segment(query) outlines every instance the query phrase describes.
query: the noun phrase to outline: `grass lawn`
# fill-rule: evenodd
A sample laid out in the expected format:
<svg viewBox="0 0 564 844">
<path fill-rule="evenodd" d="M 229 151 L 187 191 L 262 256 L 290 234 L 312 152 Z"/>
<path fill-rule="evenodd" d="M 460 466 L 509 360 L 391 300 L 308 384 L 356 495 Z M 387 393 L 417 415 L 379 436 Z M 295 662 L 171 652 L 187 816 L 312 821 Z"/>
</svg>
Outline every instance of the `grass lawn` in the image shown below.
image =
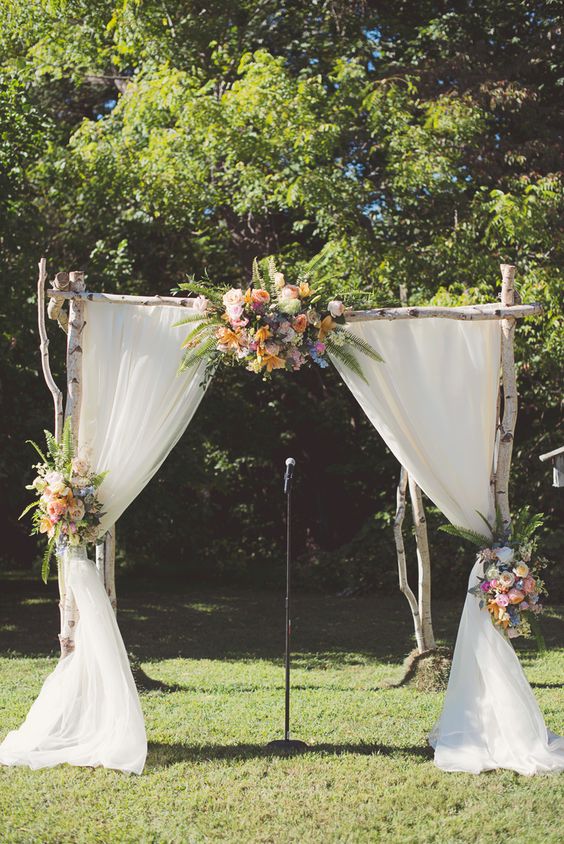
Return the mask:
<svg viewBox="0 0 564 844">
<path fill-rule="evenodd" d="M 268 754 L 265 743 L 281 736 L 283 721 L 283 603 L 277 595 L 253 593 L 150 589 L 126 584 L 122 589 L 119 618 L 127 647 L 137 655 L 156 688 L 141 695 L 149 739 L 149 757 L 144 775 L 136 777 L 105 770 L 58 768 L 40 771 L 0 767 L 0 843 L 13 842 L 243 842 L 513 842 L 562 842 L 563 779 L 558 776 L 527 778 L 503 770 L 477 776 L 441 773 L 434 765 L 425 738 L 441 708 L 442 694 L 418 692 L 411 688 L 385 688 L 385 682 L 400 677 L 402 660 L 412 646 L 409 612 L 400 595 L 385 603 L 380 596 L 343 599 L 307 595 L 296 600 L 294 635 L 296 655 L 293 677 L 293 734 L 312 745 L 306 755 L 282 759 Z M 0 738 L 21 722 L 48 672 L 55 666 L 57 615 L 54 584 L 48 587 L 13 576 L 0 581 Z M 530 649 L 523 650 L 523 663 L 550 729 L 564 733 L 562 614 L 555 611 L 543 622 L 550 650 L 540 657 Z M 452 643 L 460 608 L 437 603 L 434 610 L 437 632 L 442 642 Z"/>
</svg>

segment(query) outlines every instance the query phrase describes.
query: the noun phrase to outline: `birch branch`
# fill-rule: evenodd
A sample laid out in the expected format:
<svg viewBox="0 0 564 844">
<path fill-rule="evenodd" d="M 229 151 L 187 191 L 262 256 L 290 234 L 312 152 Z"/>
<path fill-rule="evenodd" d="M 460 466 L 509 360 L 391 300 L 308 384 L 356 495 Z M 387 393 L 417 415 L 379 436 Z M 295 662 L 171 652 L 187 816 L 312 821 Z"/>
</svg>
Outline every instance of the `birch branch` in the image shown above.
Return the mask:
<svg viewBox="0 0 564 844">
<path fill-rule="evenodd" d="M 513 446 L 518 404 L 518 399 L 514 355 L 514 343 L 515 319 L 504 318 L 501 323 L 501 366 L 503 389 L 503 414 L 500 425 L 498 453 L 496 468 L 496 502 L 500 512 L 504 534 L 508 536 L 511 526 L 511 519 L 508 490 Z M 500 266 L 502 277 L 502 285 L 501 302 L 504 307 L 512 307 L 515 296 L 514 284 L 515 266 L 503 264 Z"/>
<path fill-rule="evenodd" d="M 409 488 L 412 507 L 414 529 L 416 538 L 418 569 L 418 601 L 422 630 L 423 650 L 433 650 L 436 646 L 432 623 L 431 592 L 431 564 L 426 519 L 421 490 L 411 475 L 409 475 Z"/>
<path fill-rule="evenodd" d="M 402 465 L 397 490 L 397 505 L 394 523 L 394 535 L 397 553 L 399 586 L 400 590 L 405 596 L 409 604 L 413 619 L 416 640 L 419 653 L 424 653 L 425 647 L 422 625 L 418 602 L 409 585 L 407 575 L 406 555 L 402 528 L 406 510 L 406 495 L 408 480 L 408 473 Z"/>
<path fill-rule="evenodd" d="M 37 289 L 38 313 L 38 325 L 40 340 L 40 351 L 43 374 L 48 387 L 52 395 L 54 404 L 54 435 L 58 443 L 61 441 L 63 422 L 63 404 L 62 393 L 55 382 L 50 368 L 49 349 L 49 341 L 46 329 L 45 314 L 45 284 L 47 276 L 46 267 L 46 260 L 43 256 L 39 263 L 39 273 Z"/>
</svg>

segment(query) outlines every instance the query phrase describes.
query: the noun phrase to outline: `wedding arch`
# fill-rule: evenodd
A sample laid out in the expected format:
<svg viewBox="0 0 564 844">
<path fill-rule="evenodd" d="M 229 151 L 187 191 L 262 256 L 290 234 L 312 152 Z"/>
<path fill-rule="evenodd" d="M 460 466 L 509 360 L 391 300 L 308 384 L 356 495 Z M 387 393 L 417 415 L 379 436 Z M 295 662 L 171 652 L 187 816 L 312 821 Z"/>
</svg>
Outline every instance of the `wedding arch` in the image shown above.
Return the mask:
<svg viewBox="0 0 564 844">
<path fill-rule="evenodd" d="M 86 291 L 83 272 L 57 273 L 51 289 L 46 290 L 46 261 L 39 264 L 38 314 L 43 372 L 55 404 L 55 438 L 61 438 L 64 415 L 69 419 L 76 449 L 88 449 L 97 471 L 109 471 L 100 491 L 104 511 L 94 567 L 83 547 L 70 550 L 59 563 L 61 661 L 45 683 L 24 724 L 0 744 L 0 763 L 42 767 L 67 762 L 77 765 L 101 765 L 141 773 L 146 757 L 146 737 L 139 701 L 115 617 L 115 522 L 162 464 L 190 422 L 204 394 L 203 362 L 191 371 L 177 374 L 182 352 L 177 331 L 178 309 L 194 309 L 195 298 L 117 295 Z M 421 489 L 456 527 L 484 534 L 483 516 L 493 521 L 497 508 L 506 537 L 511 527 L 508 486 L 518 403 L 513 344 L 516 320 L 543 312 L 540 304 L 516 304 L 514 286 L 515 266 L 503 264 L 501 302 L 463 307 L 403 307 L 344 312 L 349 329 L 378 352 L 385 363 L 367 362 L 362 377 L 333 356 L 332 363 L 402 466 L 396 523 L 400 586 L 410 602 L 420 649 L 429 640 L 430 602 L 428 562 L 420 560 L 420 591 L 417 599 L 407 584 L 401 524 L 408 482 L 416 512 Z M 527 774 L 564 769 L 564 741 L 548 731 L 512 646 L 469 591 L 464 606 L 443 711 L 430 736 L 437 766 L 446 771 L 481 771 L 501 767 Z M 67 330 L 67 405 L 51 374 L 45 320 L 45 299 L 49 315 Z M 475 589 L 480 581 L 477 561 L 470 572 L 469 589 Z"/>
</svg>

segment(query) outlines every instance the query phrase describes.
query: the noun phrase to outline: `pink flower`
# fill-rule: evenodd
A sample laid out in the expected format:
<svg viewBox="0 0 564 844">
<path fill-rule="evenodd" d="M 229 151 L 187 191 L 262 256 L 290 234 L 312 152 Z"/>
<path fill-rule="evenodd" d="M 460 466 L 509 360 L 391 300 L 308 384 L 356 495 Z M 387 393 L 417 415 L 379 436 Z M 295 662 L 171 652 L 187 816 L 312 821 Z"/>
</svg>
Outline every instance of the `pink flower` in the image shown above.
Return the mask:
<svg viewBox="0 0 564 844">
<path fill-rule="evenodd" d="M 324 354 L 326 350 L 326 346 L 323 342 L 317 341 L 315 344 L 315 351 L 320 355 Z"/>
<path fill-rule="evenodd" d="M 500 594 L 496 597 L 495 601 L 499 607 L 506 607 L 509 603 L 509 599 L 507 595 L 508 594 Z"/>
<path fill-rule="evenodd" d="M 529 605 L 527 601 L 525 600 L 524 600 L 521 602 L 520 609 L 524 611 L 528 609 L 529 609 Z"/>
<path fill-rule="evenodd" d="M 490 587 L 493 588 L 497 588 L 499 584 L 498 580 L 495 578 L 490 581 Z"/>
<path fill-rule="evenodd" d="M 487 581 L 485 581 L 480 584 L 480 589 L 484 592 L 485 592 L 489 591 L 490 587 L 490 583 Z"/>
<path fill-rule="evenodd" d="M 523 591 L 528 594 L 534 591 L 536 584 L 534 578 L 529 575 L 523 580 Z"/>
<path fill-rule="evenodd" d="M 299 297 L 300 291 L 299 287 L 295 285 L 285 284 L 281 289 L 279 294 L 281 299 L 298 299 Z"/>
<path fill-rule="evenodd" d="M 517 604 L 521 602 L 525 597 L 523 592 L 516 588 L 511 588 L 508 593 L 509 602 L 512 604 Z"/>
<path fill-rule="evenodd" d="M 333 300 L 328 303 L 328 309 L 331 316 L 335 318 L 343 316 L 344 310 L 344 305 L 341 301 Z"/>
</svg>

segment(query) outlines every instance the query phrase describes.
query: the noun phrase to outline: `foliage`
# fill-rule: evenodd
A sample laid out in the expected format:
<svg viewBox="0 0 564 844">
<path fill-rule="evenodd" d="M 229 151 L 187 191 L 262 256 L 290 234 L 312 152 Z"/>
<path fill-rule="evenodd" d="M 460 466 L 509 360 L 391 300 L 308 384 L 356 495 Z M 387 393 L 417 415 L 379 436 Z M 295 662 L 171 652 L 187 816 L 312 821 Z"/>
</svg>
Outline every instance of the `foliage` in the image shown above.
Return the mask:
<svg viewBox="0 0 564 844">
<path fill-rule="evenodd" d="M 287 277 L 296 277 L 314 259 L 319 287 L 350 304 L 399 305 L 401 285 L 410 304 L 488 302 L 498 296 L 500 260 L 515 262 L 520 297 L 543 302 L 544 316 L 521 324 L 516 334 L 520 400 L 510 501 L 546 512 L 546 535 L 555 551 L 562 542 L 549 474 L 537 455 L 560 445 L 564 255 L 562 235 L 564 185 L 560 155 L 562 120 L 557 107 L 563 87 L 561 15 L 552 0 L 467 5 L 403 2 L 391 4 L 224 0 L 208 15 L 192 0 L 60 2 L 5 0 L 0 9 L 0 229 L 3 290 L 0 327 L 4 367 L 0 374 L 1 432 L 7 450 L 0 463 L 0 483 L 8 505 L 4 530 L 13 558 L 24 565 L 33 551 L 15 520 L 24 503 L 20 489 L 27 460 L 22 439 L 40 435 L 50 407 L 35 354 L 34 269 L 42 252 L 48 252 L 50 271 L 84 268 L 94 289 L 163 294 L 191 274 L 245 287 L 254 255 L 274 255 Z M 311 541 L 322 556 L 349 542 L 374 513 L 392 507 L 395 465 L 338 381 L 297 373 L 277 396 L 267 388 L 252 390 L 231 372 L 214 381 L 185 444 L 120 524 L 119 536 L 130 565 L 170 549 L 163 563 L 195 571 L 205 561 L 207 574 L 229 563 L 230 540 L 244 535 L 246 545 L 233 566 L 262 579 L 261 560 L 277 559 L 283 529 L 277 472 L 291 447 L 300 459 L 302 500 L 296 541 L 305 552 Z M 52 333 L 51 350 L 56 375 L 63 373 L 63 337 Z M 171 529 L 170 514 L 182 553 L 161 537 Z M 218 454 L 223 469 L 207 474 Z M 163 484 L 177 474 L 180 485 Z M 258 465 L 262 476 L 248 483 Z"/>
</svg>

